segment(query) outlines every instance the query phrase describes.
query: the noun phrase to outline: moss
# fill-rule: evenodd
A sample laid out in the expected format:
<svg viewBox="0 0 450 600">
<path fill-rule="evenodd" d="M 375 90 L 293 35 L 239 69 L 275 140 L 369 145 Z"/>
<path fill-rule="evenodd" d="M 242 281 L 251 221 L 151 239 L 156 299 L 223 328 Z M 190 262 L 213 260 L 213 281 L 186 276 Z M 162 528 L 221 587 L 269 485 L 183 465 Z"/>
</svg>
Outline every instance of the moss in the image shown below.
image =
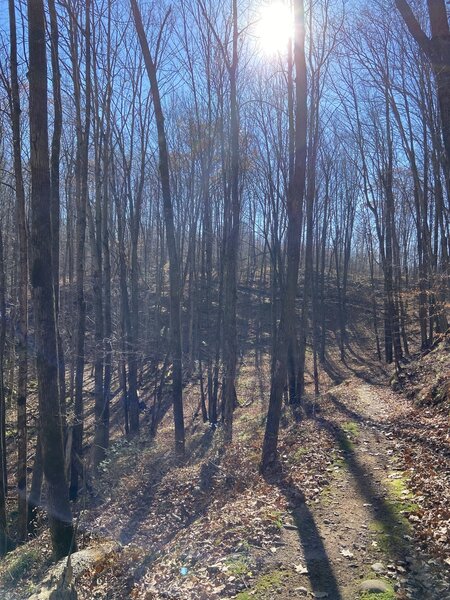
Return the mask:
<svg viewBox="0 0 450 600">
<path fill-rule="evenodd" d="M 382 523 L 381 522 L 377 520 L 378 521 L 374 521 L 369 524 L 369 530 L 375 533 L 381 533 L 384 531 L 384 527 Z"/>
<path fill-rule="evenodd" d="M 288 577 L 289 573 L 287 570 L 281 569 L 271 571 L 263 575 L 255 582 L 250 591 L 245 591 L 238 593 L 235 600 L 245 600 L 265 598 L 269 592 L 272 598 L 273 592 L 283 584 L 284 580 Z"/>
<path fill-rule="evenodd" d="M 413 513 L 418 511 L 420 507 L 417 503 L 412 502 L 413 496 L 412 492 L 407 487 L 407 479 L 402 475 L 395 477 L 386 479 L 386 484 L 388 488 L 389 494 L 392 499 L 392 503 L 396 505 L 399 513 Z"/>
<path fill-rule="evenodd" d="M 282 570 L 278 570 L 272 571 L 262 576 L 258 581 L 256 585 L 256 591 L 262 592 L 270 590 L 278 587 L 282 584 L 284 579 L 287 577 L 288 573 L 286 570 Z"/>
<path fill-rule="evenodd" d="M 342 428 L 347 434 L 355 437 L 359 435 L 359 428 L 358 423 L 352 421 L 348 421 L 342 425 Z"/>
<path fill-rule="evenodd" d="M 241 600 L 252 600 L 255 598 L 254 594 L 250 594 L 249 592 L 245 591 L 237 594 L 236 599 Z"/>
<path fill-rule="evenodd" d="M 334 459 L 333 460 L 333 467 L 337 467 L 340 469 L 345 469 L 347 465 L 346 461 L 340 456 L 336 454 Z"/>
<path fill-rule="evenodd" d="M 239 576 L 246 575 L 250 570 L 250 566 L 248 560 L 248 558 L 244 555 L 240 556 L 232 557 L 226 560 L 225 564 L 229 570 L 227 572 L 231 575 L 235 576 Z"/>
<path fill-rule="evenodd" d="M 390 590 L 390 591 L 374 593 L 375 592 L 362 592 L 362 594 L 360 594 L 360 600 L 395 600 L 396 596 L 395 592 Z"/>
<path fill-rule="evenodd" d="M 7 571 L 3 578 L 4 579 L 3 583 L 6 585 L 13 585 L 29 572 L 30 570 L 36 563 L 41 562 L 41 553 L 36 550 L 28 550 L 21 548 L 19 552 L 7 558 Z"/>
<path fill-rule="evenodd" d="M 320 493 L 321 500 L 323 505 L 326 506 L 330 505 L 331 501 L 332 494 L 331 493 L 331 487 L 332 486 L 328 485 L 324 487 L 323 487 Z"/>
<path fill-rule="evenodd" d="M 377 520 L 375 524 L 371 524 L 370 529 L 377 534 L 377 544 L 379 549 L 383 552 L 390 555 L 396 555 L 400 552 L 402 552 L 405 547 L 405 537 L 404 539 L 405 528 L 403 523 L 394 524 L 381 521 L 382 520 Z"/>
<path fill-rule="evenodd" d="M 302 446 L 298 448 L 289 456 L 289 462 L 295 465 L 301 463 L 304 456 L 308 454 L 308 450 L 306 447 Z"/>
<path fill-rule="evenodd" d="M 385 577 L 377 577 L 377 579 L 381 579 L 385 583 L 389 589 L 383 592 L 360 591 L 357 595 L 358 600 L 395 600 L 397 596 L 394 591 L 390 581 Z M 368 571 L 365 576 L 365 579 L 373 579 L 374 575 L 372 571 Z M 359 587 L 361 580 L 355 580 L 355 585 Z"/>
<path fill-rule="evenodd" d="M 405 534 L 409 533 L 411 529 L 410 523 L 405 515 L 413 513 L 417 511 L 419 507 L 412 500 L 413 496 L 406 486 L 406 480 L 403 475 L 394 473 L 396 478 L 388 478 L 384 481 L 388 492 L 384 501 L 382 513 L 378 519 L 369 525 L 369 529 L 373 532 L 377 534 L 378 547 L 383 551 L 389 554 L 396 554 L 406 547 Z"/>
<path fill-rule="evenodd" d="M 339 450 L 333 450 L 331 456 L 331 464 L 328 470 L 334 475 L 338 475 L 339 471 L 343 470 L 347 468 L 347 464 L 342 454 L 342 450 L 338 451 Z M 351 444 L 350 440 L 347 440 L 348 444 L 352 445 Z"/>
</svg>

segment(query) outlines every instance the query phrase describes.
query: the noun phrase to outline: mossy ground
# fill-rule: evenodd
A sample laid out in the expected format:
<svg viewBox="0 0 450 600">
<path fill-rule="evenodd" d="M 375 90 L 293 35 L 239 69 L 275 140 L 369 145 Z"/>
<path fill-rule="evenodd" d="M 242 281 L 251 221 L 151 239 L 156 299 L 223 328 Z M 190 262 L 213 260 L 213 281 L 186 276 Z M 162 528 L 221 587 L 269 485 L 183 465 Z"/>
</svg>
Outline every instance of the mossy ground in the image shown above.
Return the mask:
<svg viewBox="0 0 450 600">
<path fill-rule="evenodd" d="M 353 421 L 348 421 L 342 425 L 342 429 L 349 435 L 356 437 L 359 435 L 359 424 Z"/>
<path fill-rule="evenodd" d="M 363 592 L 360 596 L 360 600 L 394 600 L 396 599 L 396 595 L 394 591 L 388 591 L 384 592 L 375 593 L 371 592 Z"/>
<path fill-rule="evenodd" d="M 390 477 L 386 478 L 384 482 L 388 492 L 384 500 L 383 514 L 369 525 L 369 529 L 377 534 L 378 548 L 392 556 L 398 556 L 405 546 L 405 535 L 410 533 L 411 527 L 406 515 L 412 514 L 418 510 L 419 506 L 412 501 L 413 497 L 412 493 L 407 489 L 407 482 L 403 474 L 397 473 L 392 473 Z"/>
<path fill-rule="evenodd" d="M 280 588 L 289 576 L 290 572 L 286 569 L 277 569 L 263 575 L 259 578 L 249 590 L 241 592 L 236 596 L 236 600 L 249 600 L 261 598 L 272 598 L 274 593 Z"/>
<path fill-rule="evenodd" d="M 35 549 L 27 549 L 24 545 L 5 558 L 5 571 L 0 578 L 0 587 L 13 587 L 15 583 L 27 574 L 33 568 L 40 565 L 42 562 L 42 554 Z"/>
<path fill-rule="evenodd" d="M 247 575 L 251 572 L 251 570 L 247 556 L 244 555 L 236 557 L 231 557 L 226 560 L 225 564 L 227 568 L 227 572 L 231 575 L 237 577 Z"/>
</svg>

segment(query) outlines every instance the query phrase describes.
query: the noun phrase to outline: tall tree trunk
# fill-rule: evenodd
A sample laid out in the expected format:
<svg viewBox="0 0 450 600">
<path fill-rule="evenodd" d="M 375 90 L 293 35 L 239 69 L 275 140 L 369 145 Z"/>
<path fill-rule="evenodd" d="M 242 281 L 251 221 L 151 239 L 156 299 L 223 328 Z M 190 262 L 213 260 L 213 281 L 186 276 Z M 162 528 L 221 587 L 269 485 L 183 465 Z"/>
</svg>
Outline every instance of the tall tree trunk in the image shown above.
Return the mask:
<svg viewBox="0 0 450 600">
<path fill-rule="evenodd" d="M 112 375 L 112 340 L 111 277 L 110 238 L 109 224 L 110 206 L 110 189 L 109 185 L 110 169 L 111 121 L 110 109 L 112 92 L 111 55 L 111 4 L 108 2 L 107 45 L 107 62 L 108 74 L 107 91 L 105 112 L 106 128 L 104 139 L 103 164 L 103 191 L 102 230 L 104 281 L 104 360 L 103 405 L 96 431 L 96 438 L 95 442 L 99 450 L 93 464 L 98 464 L 104 459 L 106 450 L 109 446 L 109 430 L 111 383 Z"/>
<path fill-rule="evenodd" d="M 32 476 L 29 496 L 28 501 L 28 535 L 35 536 L 37 532 L 37 523 L 38 509 L 41 503 L 42 484 L 43 476 L 42 453 L 42 438 L 39 419 L 38 422 L 38 428 L 33 466 Z"/>
<path fill-rule="evenodd" d="M 431 34 L 431 38 L 424 32 L 416 18 L 407 0 L 395 0 L 396 5 L 409 31 L 421 49 L 430 61 L 436 82 L 442 133 L 446 158 L 447 178 L 450 172 L 450 36 L 449 19 L 445 0 L 427 0 Z"/>
<path fill-rule="evenodd" d="M 169 261 L 170 307 L 171 349 L 173 365 L 173 403 L 175 434 L 175 447 L 177 454 L 184 455 L 185 441 L 182 390 L 182 354 L 181 331 L 181 295 L 180 266 L 176 241 L 174 217 L 171 195 L 170 182 L 169 162 L 163 112 L 162 108 L 155 64 L 152 58 L 143 26 L 141 14 L 136 0 L 130 0 L 136 29 L 149 79 L 155 114 L 158 136 L 159 164 Z"/>
<path fill-rule="evenodd" d="M 20 103 L 17 64 L 17 46 L 15 8 L 13 0 L 9 0 L 10 38 L 11 84 L 11 116 L 13 135 L 14 170 L 15 178 L 16 200 L 16 215 L 19 244 L 19 270 L 18 303 L 17 338 L 18 363 L 17 402 L 18 457 L 17 474 L 18 508 L 18 539 L 22 542 L 26 540 L 27 532 L 27 411 L 26 403 L 27 395 L 28 360 L 27 347 L 28 311 L 28 245 L 25 208 L 25 194 L 22 170 L 20 124 Z"/>
<path fill-rule="evenodd" d="M 90 123 L 91 86 L 90 77 L 90 0 L 87 0 L 85 6 L 85 26 L 84 30 L 85 42 L 85 76 L 86 80 L 85 91 L 85 122 L 83 130 L 81 119 L 81 93 L 80 70 L 76 62 L 76 54 L 73 55 L 74 75 L 74 88 L 76 100 L 77 122 L 77 159 L 76 157 L 77 212 L 76 237 L 77 241 L 76 270 L 76 289 L 78 320 L 76 333 L 75 350 L 76 354 L 74 420 L 72 442 L 70 497 L 73 500 L 77 499 L 81 465 L 83 441 L 83 423 L 84 419 L 83 396 L 85 351 L 86 315 L 86 305 L 84 293 L 85 245 L 88 192 L 88 150 Z M 74 37 L 77 35 L 77 23 L 72 24 Z"/>
<path fill-rule="evenodd" d="M 225 293 L 224 304 L 223 338 L 224 350 L 224 388 L 223 393 L 224 413 L 224 439 L 226 443 L 231 442 L 233 429 L 233 412 L 236 400 L 237 334 L 236 324 L 237 272 L 239 249 L 240 200 L 239 187 L 239 118 L 237 96 L 238 40 L 239 35 L 238 28 L 237 0 L 232 0 L 232 15 L 233 25 L 232 44 L 233 48 L 231 62 L 228 69 L 230 82 L 230 135 L 231 157 L 231 193 L 230 197 L 231 203 L 228 213 L 226 236 L 224 274 L 224 289 Z"/>
<path fill-rule="evenodd" d="M 7 528 L 6 505 L 6 445 L 5 422 L 6 403 L 5 402 L 4 369 L 5 344 L 6 340 L 6 282 L 4 265 L 3 238 L 2 228 L 0 226 L 0 556 L 5 554 L 7 550 Z"/>
<path fill-rule="evenodd" d="M 302 217 L 302 206 L 305 187 L 306 162 L 307 108 L 307 79 L 305 53 L 304 6 L 303 0 L 295 0 L 294 6 L 295 16 L 295 30 L 294 61 L 296 73 L 296 109 L 295 138 L 295 159 L 293 176 L 289 184 L 287 203 L 288 218 L 287 239 L 287 266 L 285 291 L 281 303 L 281 316 L 274 350 L 273 367 L 268 413 L 262 451 L 261 471 L 265 472 L 277 460 L 277 449 L 283 390 L 286 382 L 287 370 L 287 351 L 290 332 L 290 323 L 294 321 L 295 313 L 295 301 L 297 286 L 300 252 L 300 236 Z"/>
<path fill-rule="evenodd" d="M 58 365 L 60 400 L 63 423 L 63 433 L 66 440 L 66 399 L 65 366 L 62 338 L 59 326 L 60 302 L 60 287 L 59 283 L 60 275 L 60 162 L 62 123 L 61 77 L 59 63 L 59 34 L 55 0 L 48 0 L 48 4 L 50 20 L 50 30 L 51 52 L 54 123 L 51 146 L 50 166 L 51 186 L 51 200 L 52 244 L 53 276 L 58 345 Z"/>
<path fill-rule="evenodd" d="M 34 307 L 39 409 L 41 421 L 43 468 L 47 484 L 48 513 L 54 557 L 59 558 L 67 554 L 74 545 L 74 532 L 65 476 L 62 426 L 58 393 L 58 363 L 52 261 L 52 230 L 49 198 L 50 194 L 50 176 L 48 146 L 47 85 L 45 15 L 42 0 L 28 0 L 29 73 L 31 198 L 32 221 L 31 228 L 31 247 L 32 251 L 31 280 Z"/>
</svg>

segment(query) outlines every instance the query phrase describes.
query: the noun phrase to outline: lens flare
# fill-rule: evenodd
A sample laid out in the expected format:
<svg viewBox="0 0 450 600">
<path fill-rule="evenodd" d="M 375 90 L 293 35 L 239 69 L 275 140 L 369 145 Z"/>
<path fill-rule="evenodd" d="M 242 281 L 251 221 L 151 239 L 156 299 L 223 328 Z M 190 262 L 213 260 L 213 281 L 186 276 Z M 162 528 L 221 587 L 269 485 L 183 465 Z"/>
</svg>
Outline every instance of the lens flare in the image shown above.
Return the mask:
<svg viewBox="0 0 450 600">
<path fill-rule="evenodd" d="M 257 36 L 263 50 L 268 54 L 282 53 L 287 49 L 288 40 L 293 36 L 293 15 L 288 5 L 281 2 L 275 2 L 262 7 L 260 15 L 260 19 L 257 28 Z"/>
</svg>

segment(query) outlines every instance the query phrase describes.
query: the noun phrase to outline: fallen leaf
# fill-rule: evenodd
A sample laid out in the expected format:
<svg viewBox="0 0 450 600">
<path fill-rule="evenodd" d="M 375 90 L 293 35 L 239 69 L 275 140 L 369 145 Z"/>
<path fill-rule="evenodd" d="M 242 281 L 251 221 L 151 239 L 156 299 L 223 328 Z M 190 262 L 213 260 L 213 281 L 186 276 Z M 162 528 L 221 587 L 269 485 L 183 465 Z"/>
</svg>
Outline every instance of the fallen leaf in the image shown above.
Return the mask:
<svg viewBox="0 0 450 600">
<path fill-rule="evenodd" d="M 294 566 L 295 571 L 299 574 L 307 574 L 308 572 L 308 571 L 307 567 L 306 567 L 300 563 L 300 564 Z"/>
</svg>

